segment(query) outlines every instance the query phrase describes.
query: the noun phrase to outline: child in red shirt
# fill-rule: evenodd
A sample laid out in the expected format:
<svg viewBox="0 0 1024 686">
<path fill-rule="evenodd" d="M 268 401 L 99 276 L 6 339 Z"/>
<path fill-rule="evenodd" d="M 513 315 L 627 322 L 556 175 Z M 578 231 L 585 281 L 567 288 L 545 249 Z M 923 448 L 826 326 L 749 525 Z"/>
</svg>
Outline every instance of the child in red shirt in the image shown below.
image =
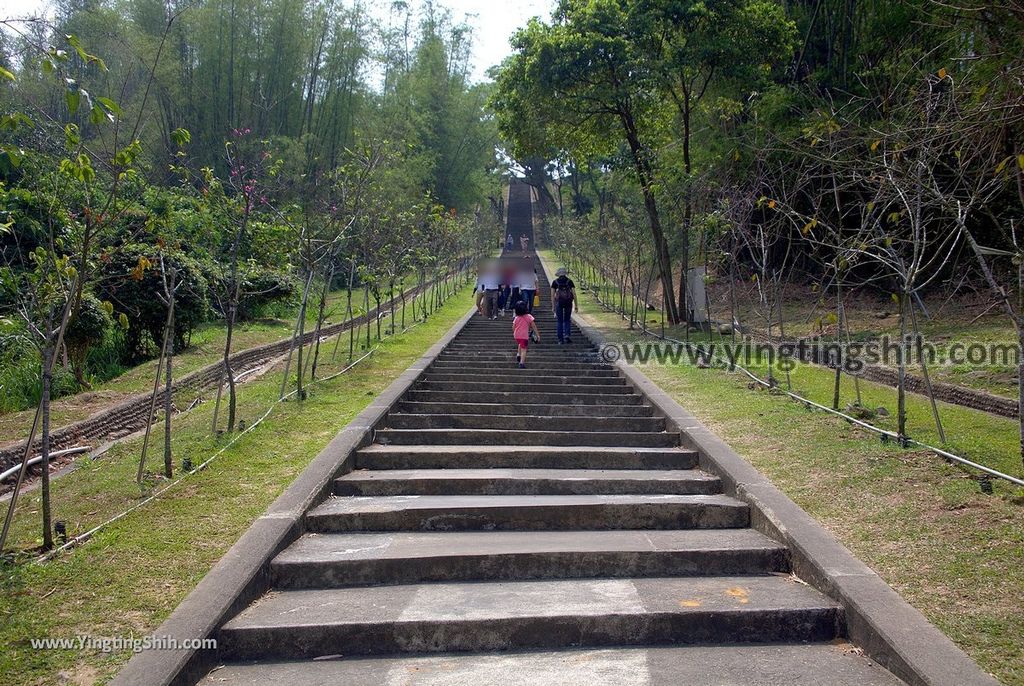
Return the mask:
<svg viewBox="0 0 1024 686">
<path fill-rule="evenodd" d="M 532 329 L 538 343 L 540 342 L 540 333 L 535 323 L 535 319 L 528 311 L 528 306 L 524 301 L 520 300 L 515 305 L 515 316 L 513 322 L 513 335 L 518 346 L 516 358 L 520 369 L 525 368 L 527 349 L 529 342 L 529 334 Z"/>
</svg>

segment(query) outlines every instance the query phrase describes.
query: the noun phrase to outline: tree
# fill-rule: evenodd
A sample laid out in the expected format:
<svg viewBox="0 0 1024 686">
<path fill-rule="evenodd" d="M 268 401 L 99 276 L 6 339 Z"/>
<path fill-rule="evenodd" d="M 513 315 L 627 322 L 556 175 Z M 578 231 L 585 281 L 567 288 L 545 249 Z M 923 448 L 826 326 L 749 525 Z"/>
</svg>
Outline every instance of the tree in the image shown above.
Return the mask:
<svg viewBox="0 0 1024 686">
<path fill-rule="evenodd" d="M 623 141 L 628 147 L 632 168 L 642 193 L 658 264 L 668 318 L 674 323 L 681 319 L 676 303 L 669 250 L 658 206 L 655 143 L 663 133 L 667 115 L 657 91 L 658 79 L 650 61 L 635 38 L 634 3 L 626 0 L 567 0 L 559 5 L 549 26 L 535 19 L 513 37 L 514 54 L 503 66 L 492 101 L 503 136 L 512 143 L 512 153 L 520 159 L 543 154 L 554 142 L 585 158 L 601 154 L 613 159 Z"/>
<path fill-rule="evenodd" d="M 686 284 L 689 269 L 690 239 L 694 210 L 690 187 L 694 178 L 693 141 L 695 120 L 701 104 L 709 93 L 717 93 L 720 97 L 743 96 L 764 86 L 771 74 L 772 67 L 789 60 L 796 32 L 793 22 L 787 19 L 782 5 L 762 0 L 672 0 L 667 2 L 640 3 L 632 14 L 637 40 L 653 65 L 661 89 L 669 95 L 677 110 L 679 120 L 683 167 L 684 207 L 680 237 L 681 271 L 678 300 L 681 317 L 689 319 Z"/>
</svg>

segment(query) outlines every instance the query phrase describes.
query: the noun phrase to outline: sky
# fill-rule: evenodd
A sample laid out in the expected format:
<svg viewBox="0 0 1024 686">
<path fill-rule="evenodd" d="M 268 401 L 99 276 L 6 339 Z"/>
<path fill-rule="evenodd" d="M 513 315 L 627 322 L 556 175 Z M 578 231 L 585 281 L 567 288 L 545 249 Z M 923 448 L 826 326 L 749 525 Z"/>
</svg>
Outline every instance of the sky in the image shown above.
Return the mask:
<svg viewBox="0 0 1024 686">
<path fill-rule="evenodd" d="M 438 4 L 448 7 L 456 20 L 465 18 L 467 23 L 474 28 L 474 67 L 472 76 L 475 81 L 484 80 L 486 71 L 490 66 L 500 63 L 510 52 L 508 41 L 515 30 L 525 25 L 529 18 L 539 15 L 547 20 L 556 0 L 439 0 Z M 17 17 L 38 14 L 48 6 L 47 0 L 3 0 L 0 17 Z M 370 5 L 379 8 L 385 8 L 389 3 L 371 1 Z"/>
</svg>

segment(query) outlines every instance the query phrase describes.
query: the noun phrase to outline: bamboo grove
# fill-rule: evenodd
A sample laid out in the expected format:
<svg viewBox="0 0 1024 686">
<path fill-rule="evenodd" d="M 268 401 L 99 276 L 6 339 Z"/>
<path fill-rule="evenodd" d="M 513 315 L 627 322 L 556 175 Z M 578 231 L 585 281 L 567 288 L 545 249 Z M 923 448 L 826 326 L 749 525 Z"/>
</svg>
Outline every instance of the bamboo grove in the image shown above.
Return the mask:
<svg viewBox="0 0 1024 686">
<path fill-rule="evenodd" d="M 37 408 L 18 482 L 25 476 L 29 455 L 38 452 L 43 501 L 42 548 L 53 547 L 49 506 L 50 400 L 88 388 L 146 359 L 159 359 L 149 413 L 165 413 L 163 478 L 172 478 L 171 429 L 174 354 L 190 345 L 193 330 L 205 321 L 225 327 L 221 378 L 211 430 L 217 436 L 239 432 L 235 331 L 241 322 L 293 314 L 295 323 L 281 394 L 305 398 L 305 386 L 324 362 L 319 333 L 328 318 L 359 322 L 346 345 L 348 359 L 375 340 L 424 318 L 450 292 L 471 260 L 494 246 L 499 232 L 501 175 L 495 156 L 496 127 L 484 108 L 490 86 L 470 83 L 470 30 L 441 6 L 395 4 L 384 17 L 357 3 L 226 0 L 182 3 L 58 1 L 54 19 L 3 18 L 0 36 L 0 348 L 5 411 Z M 146 468 L 147 432 L 136 477 L 145 490 L 152 474 Z M 2 532 L 6 538 L 15 497 Z"/>
</svg>

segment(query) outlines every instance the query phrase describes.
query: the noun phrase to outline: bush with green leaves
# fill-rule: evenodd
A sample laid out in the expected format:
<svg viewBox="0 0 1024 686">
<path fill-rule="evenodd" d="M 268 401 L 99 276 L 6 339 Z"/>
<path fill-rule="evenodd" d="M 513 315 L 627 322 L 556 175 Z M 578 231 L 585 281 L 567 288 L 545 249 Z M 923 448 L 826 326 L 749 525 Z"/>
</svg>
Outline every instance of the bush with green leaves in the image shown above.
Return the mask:
<svg viewBox="0 0 1024 686">
<path fill-rule="evenodd" d="M 164 276 L 161 271 L 159 254 L 163 252 L 163 265 L 168 271 L 175 270 L 176 276 L 174 346 L 177 351 L 189 346 L 192 330 L 209 317 L 208 282 L 203 265 L 183 251 L 139 244 L 127 244 L 101 259 L 102 265 L 101 297 L 111 302 L 116 310 L 125 316 L 128 324 L 125 334 L 125 355 L 130 360 L 137 360 L 159 349 L 167 316 L 164 292 Z"/>
<path fill-rule="evenodd" d="M 257 268 L 243 273 L 240 299 L 237 314 L 239 320 L 246 321 L 275 314 L 279 310 L 281 305 L 292 305 L 298 296 L 298 286 L 294 277 L 287 274 L 268 269 Z"/>
<path fill-rule="evenodd" d="M 89 387 L 90 385 L 86 380 L 86 362 L 92 348 L 104 340 L 110 330 L 114 327 L 113 308 L 109 303 L 103 303 L 93 295 L 84 293 L 79 307 L 69 320 L 64 338 L 75 379 L 80 387 Z"/>
</svg>

